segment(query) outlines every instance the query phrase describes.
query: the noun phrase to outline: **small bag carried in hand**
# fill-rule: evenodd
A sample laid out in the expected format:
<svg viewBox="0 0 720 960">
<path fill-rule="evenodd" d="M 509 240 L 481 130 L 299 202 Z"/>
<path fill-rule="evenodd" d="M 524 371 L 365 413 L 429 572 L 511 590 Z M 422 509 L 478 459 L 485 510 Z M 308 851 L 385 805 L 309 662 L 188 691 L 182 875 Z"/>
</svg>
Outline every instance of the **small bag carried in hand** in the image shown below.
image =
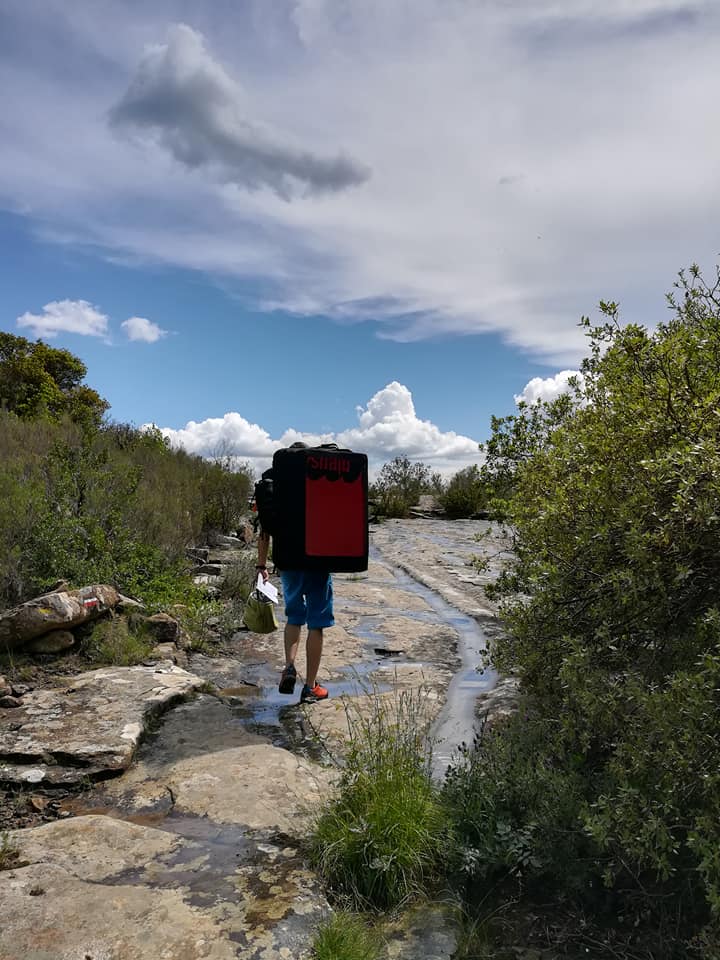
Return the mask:
<svg viewBox="0 0 720 960">
<path fill-rule="evenodd" d="M 263 634 L 270 633 L 278 629 L 278 624 L 274 610 L 274 605 L 271 599 L 263 594 L 256 587 L 251 590 L 246 602 L 243 617 L 246 625 L 250 631 Z"/>
</svg>

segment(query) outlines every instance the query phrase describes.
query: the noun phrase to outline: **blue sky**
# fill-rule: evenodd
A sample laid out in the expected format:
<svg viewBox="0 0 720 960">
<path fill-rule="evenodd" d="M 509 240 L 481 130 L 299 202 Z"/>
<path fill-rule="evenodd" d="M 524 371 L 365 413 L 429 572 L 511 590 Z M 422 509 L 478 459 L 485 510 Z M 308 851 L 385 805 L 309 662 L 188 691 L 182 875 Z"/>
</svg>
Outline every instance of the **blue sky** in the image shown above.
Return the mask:
<svg viewBox="0 0 720 960">
<path fill-rule="evenodd" d="M 678 269 L 695 260 L 709 267 L 718 249 L 720 131 L 713 118 L 720 93 L 720 8 L 707 0 L 487 0 L 229 0 L 203 5 L 177 0 L 4 1 L 0 14 L 0 82 L 5 93 L 0 119 L 0 328 L 70 348 L 87 362 L 89 383 L 108 398 L 115 419 L 157 424 L 176 442 L 202 454 L 230 453 L 261 468 L 276 447 L 299 437 L 333 439 L 368 451 L 375 466 L 403 452 L 447 473 L 478 460 L 477 443 L 488 436 L 490 415 L 512 412 L 515 396 L 553 396 L 584 353 L 577 320 L 602 298 L 619 299 L 625 319 L 652 325 L 665 316 L 663 297 Z"/>
</svg>

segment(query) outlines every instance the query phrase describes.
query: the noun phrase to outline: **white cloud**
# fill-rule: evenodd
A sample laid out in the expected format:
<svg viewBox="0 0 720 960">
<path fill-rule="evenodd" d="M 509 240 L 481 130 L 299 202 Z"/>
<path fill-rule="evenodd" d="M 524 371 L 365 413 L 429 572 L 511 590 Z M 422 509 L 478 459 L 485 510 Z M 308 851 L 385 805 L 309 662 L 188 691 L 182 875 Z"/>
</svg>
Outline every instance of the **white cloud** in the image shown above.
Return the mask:
<svg viewBox="0 0 720 960">
<path fill-rule="evenodd" d="M 34 314 L 27 312 L 17 318 L 17 327 L 27 328 L 37 337 L 53 338 L 59 333 L 63 332 L 83 335 L 105 337 L 108 333 L 108 317 L 87 301 L 83 300 L 64 300 L 48 302 L 43 308 L 42 314 Z"/>
<path fill-rule="evenodd" d="M 168 335 L 168 331 L 163 329 L 158 325 L 145 318 L 134 316 L 126 320 L 121 325 L 130 341 L 140 341 L 148 343 L 153 343 Z"/>
<path fill-rule="evenodd" d="M 272 457 L 272 453 L 282 444 L 272 440 L 268 432 L 256 424 L 252 424 L 236 412 L 228 412 L 221 418 L 209 418 L 201 422 L 189 421 L 182 429 L 160 428 L 173 445 L 180 447 L 191 453 L 207 457 L 225 456 L 227 455 L 249 460 Z"/>
<path fill-rule="evenodd" d="M 259 472 L 268 466 L 275 450 L 300 440 L 312 445 L 330 442 L 368 454 L 372 472 L 394 457 L 405 455 L 414 460 L 422 461 L 444 474 L 451 474 L 464 467 L 482 460 L 477 441 L 451 431 L 443 432 L 434 423 L 417 418 L 410 389 L 394 380 L 373 396 L 365 407 L 357 407 L 358 426 L 336 433 L 312 434 L 290 428 L 275 440 L 260 425 L 252 424 L 236 412 L 227 413 L 221 418 L 212 418 L 199 422 L 191 421 L 182 429 L 160 428 L 171 443 L 192 453 L 208 457 L 231 456 L 238 462 L 247 462 Z"/>
<path fill-rule="evenodd" d="M 715 0 L 492 0 L 482 3 L 449 0 L 254 0 L 232 5 L 194 4 L 192 29 L 177 27 L 165 42 L 167 25 L 182 8 L 172 0 L 147 0 L 130 19 L 111 7 L 46 1 L 42 17 L 18 0 L 9 5 L 20 26 L 12 36 L 45 42 L 46 59 L 24 55 L 21 47 L 0 61 L 0 81 L 7 92 L 0 159 L 0 201 L 35 218 L 52 236 L 101 245 L 113 255 L 194 268 L 251 283 L 266 303 L 347 320 L 376 320 L 381 335 L 399 340 L 488 332 L 559 367 L 576 365 L 586 343 L 576 321 L 602 297 L 620 300 L 625 317 L 651 324 L 664 316 L 663 294 L 680 266 L 715 255 L 719 198 L 720 130 L 711 121 L 720 93 L 720 7 Z M 356 182 L 336 154 L 339 143 L 370 166 L 373 176 L 358 189 L 329 189 Z M 141 150 L 111 134 L 102 120 L 113 103 L 115 124 L 158 142 Z M 67 46 L 54 41 L 60 29 L 83 51 L 66 72 Z M 315 195 L 289 204 L 277 194 L 295 183 Z"/>
<path fill-rule="evenodd" d="M 331 157 L 321 155 L 306 148 L 268 126 L 248 119 L 248 96 L 206 49 L 203 36 L 184 23 L 170 28 L 167 43 L 149 47 L 126 93 L 110 114 L 112 126 L 122 132 L 148 131 L 155 134 L 162 145 L 178 161 L 191 169 L 207 167 L 222 181 L 249 189 L 268 186 L 284 199 L 290 199 L 300 186 L 310 193 L 336 192 L 363 183 L 370 175 L 369 170 L 357 161 L 341 154 Z"/>
<path fill-rule="evenodd" d="M 477 441 L 451 431 L 443 432 L 432 422 L 417 417 L 410 389 L 394 380 L 373 396 L 365 408 L 358 408 L 359 426 L 340 432 L 337 437 L 337 443 L 351 448 L 365 450 L 373 460 L 382 461 L 403 455 L 416 459 L 447 465 L 459 460 L 477 462 L 480 458 Z"/>
<path fill-rule="evenodd" d="M 541 400 L 547 402 L 554 400 L 562 394 L 571 392 L 570 379 L 575 378 L 581 386 L 584 378 L 578 370 L 564 370 L 551 377 L 545 378 L 535 377 L 528 382 L 521 393 L 514 396 L 515 403 L 518 404 L 523 401 L 531 405 Z"/>
</svg>

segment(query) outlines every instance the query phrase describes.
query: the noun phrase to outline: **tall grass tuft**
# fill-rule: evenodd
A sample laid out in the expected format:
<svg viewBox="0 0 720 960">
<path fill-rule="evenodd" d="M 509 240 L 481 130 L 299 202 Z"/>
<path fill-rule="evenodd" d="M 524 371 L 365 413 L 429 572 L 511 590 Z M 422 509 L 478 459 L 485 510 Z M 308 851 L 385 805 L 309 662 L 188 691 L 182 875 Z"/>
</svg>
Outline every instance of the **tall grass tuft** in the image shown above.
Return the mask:
<svg viewBox="0 0 720 960">
<path fill-rule="evenodd" d="M 380 956 L 381 939 L 375 930 L 369 927 L 363 919 L 352 913 L 343 911 L 336 913 L 320 926 L 313 947 L 313 957 L 317 960 L 375 960 Z"/>
<path fill-rule="evenodd" d="M 391 701 L 375 696 L 370 717 L 348 714 L 350 742 L 337 793 L 318 818 L 312 839 L 311 856 L 318 872 L 335 893 L 357 908 L 386 909 L 395 907 L 434 887 L 443 876 L 450 831 L 448 818 L 439 801 L 438 791 L 430 775 L 431 748 L 422 714 L 423 696 L 402 690 Z"/>
</svg>

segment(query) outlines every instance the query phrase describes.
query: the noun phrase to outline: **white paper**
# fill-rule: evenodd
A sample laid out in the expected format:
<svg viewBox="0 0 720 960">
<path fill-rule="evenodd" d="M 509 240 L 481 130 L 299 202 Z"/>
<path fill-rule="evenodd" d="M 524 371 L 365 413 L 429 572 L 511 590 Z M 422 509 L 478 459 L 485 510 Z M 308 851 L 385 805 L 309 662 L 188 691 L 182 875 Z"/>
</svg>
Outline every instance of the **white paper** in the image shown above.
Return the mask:
<svg viewBox="0 0 720 960">
<path fill-rule="evenodd" d="M 278 602 L 279 596 L 277 588 L 269 581 L 264 581 L 261 573 L 259 572 L 256 586 L 258 591 L 259 591 L 270 599 L 273 603 L 277 604 Z"/>
</svg>

